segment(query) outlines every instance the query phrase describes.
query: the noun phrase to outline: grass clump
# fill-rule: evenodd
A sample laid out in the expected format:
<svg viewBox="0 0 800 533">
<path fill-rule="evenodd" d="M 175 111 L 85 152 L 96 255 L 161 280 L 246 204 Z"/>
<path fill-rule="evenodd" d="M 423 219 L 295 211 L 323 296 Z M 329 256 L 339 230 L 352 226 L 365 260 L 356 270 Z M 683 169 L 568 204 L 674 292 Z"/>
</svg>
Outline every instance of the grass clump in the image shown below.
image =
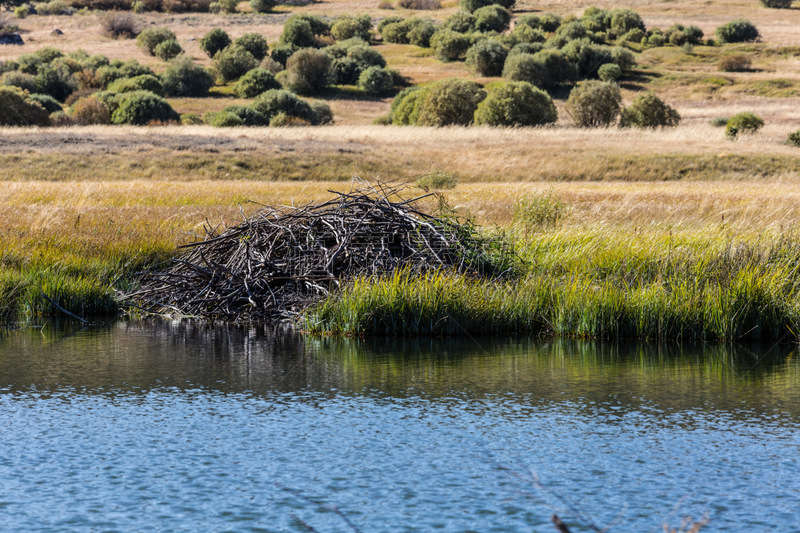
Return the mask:
<svg viewBox="0 0 800 533">
<path fill-rule="evenodd" d="M 458 182 L 458 178 L 452 173 L 446 172 L 439 170 L 434 170 L 427 173 L 415 181 L 415 185 L 426 190 L 432 190 L 451 189 L 455 188 Z"/>
<path fill-rule="evenodd" d="M 524 195 L 515 202 L 513 210 L 513 223 L 527 231 L 536 230 L 555 227 L 568 216 L 571 207 L 553 192 L 550 191 L 541 195 Z"/>
<path fill-rule="evenodd" d="M 717 65 L 720 70 L 724 72 L 742 72 L 750 70 L 752 62 L 751 58 L 744 54 L 728 54 L 719 59 Z"/>
</svg>

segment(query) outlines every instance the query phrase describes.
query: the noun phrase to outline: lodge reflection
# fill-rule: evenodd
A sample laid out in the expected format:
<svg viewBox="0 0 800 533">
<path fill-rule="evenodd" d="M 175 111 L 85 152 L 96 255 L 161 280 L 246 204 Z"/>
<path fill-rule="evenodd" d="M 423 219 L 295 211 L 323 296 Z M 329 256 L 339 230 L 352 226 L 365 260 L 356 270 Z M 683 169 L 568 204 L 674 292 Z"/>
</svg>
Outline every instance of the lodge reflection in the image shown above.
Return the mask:
<svg viewBox="0 0 800 533">
<path fill-rule="evenodd" d="M 284 328 L 260 325 L 240 326 L 182 321 L 145 320 L 74 331 L 70 325 L 54 324 L 43 331 L 28 329 L 8 333 L 0 339 L 0 387 L 10 392 L 36 389 L 40 391 L 74 390 L 83 394 L 126 394 L 166 388 L 273 396 L 286 393 L 302 399 L 304 394 L 315 399 L 345 395 L 405 398 L 420 397 L 463 407 L 471 400 L 501 400 L 532 406 L 547 402 L 572 409 L 584 407 L 593 412 L 613 403 L 621 414 L 656 404 L 662 412 L 687 409 L 724 410 L 735 416 L 743 409 L 770 412 L 777 407 L 792 418 L 800 412 L 798 365 L 791 345 L 688 345 L 648 343 L 619 343 L 536 338 L 360 339 L 301 337 Z"/>
</svg>

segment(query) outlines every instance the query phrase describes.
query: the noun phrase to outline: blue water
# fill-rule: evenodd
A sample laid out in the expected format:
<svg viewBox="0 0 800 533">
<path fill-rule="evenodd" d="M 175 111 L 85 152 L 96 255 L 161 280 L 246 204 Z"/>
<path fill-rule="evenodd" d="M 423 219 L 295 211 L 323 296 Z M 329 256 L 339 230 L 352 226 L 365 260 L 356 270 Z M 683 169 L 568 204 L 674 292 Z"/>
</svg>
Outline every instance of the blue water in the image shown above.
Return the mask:
<svg viewBox="0 0 800 533">
<path fill-rule="evenodd" d="M 190 323 L 147 321 L 74 331 L 67 325 L 11 332 L 0 338 L 0 532 L 166 532 L 333 531 L 392 532 L 402 531 L 505 532 L 556 531 L 549 518 L 556 513 L 577 532 L 617 520 L 611 531 L 660 531 L 663 523 L 678 528 L 685 517 L 710 519 L 702 531 L 800 531 L 800 369 L 792 346 L 706 347 L 610 344 L 526 339 L 406 340 L 313 340 L 266 328 L 208 327 Z"/>
</svg>

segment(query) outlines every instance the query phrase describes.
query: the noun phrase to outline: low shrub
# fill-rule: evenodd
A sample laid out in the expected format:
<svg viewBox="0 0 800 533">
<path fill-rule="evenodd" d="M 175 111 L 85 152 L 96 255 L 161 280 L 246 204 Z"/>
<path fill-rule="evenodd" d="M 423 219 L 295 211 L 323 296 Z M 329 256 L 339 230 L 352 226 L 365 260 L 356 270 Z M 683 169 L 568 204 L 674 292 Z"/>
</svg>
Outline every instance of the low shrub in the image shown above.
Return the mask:
<svg viewBox="0 0 800 533">
<path fill-rule="evenodd" d="M 546 34 L 541 29 L 533 29 L 528 26 L 517 24 L 514 29 L 508 37 L 511 40 L 515 43 L 542 43 L 546 42 L 547 38 Z"/>
<path fill-rule="evenodd" d="M 25 6 L 18 6 L 13 9 L 14 16 L 19 19 L 25 19 L 29 14 L 29 9 Z"/>
<path fill-rule="evenodd" d="M 318 101 L 314 101 L 309 104 L 311 108 L 313 115 L 311 122 L 312 125 L 325 125 L 333 123 L 334 116 L 329 105 L 324 102 Z"/>
<path fill-rule="evenodd" d="M 507 58 L 515 55 L 524 54 L 528 54 L 532 55 L 537 53 L 543 50 L 543 47 L 541 43 L 524 43 L 524 42 L 515 45 L 508 53 Z"/>
<path fill-rule="evenodd" d="M 266 58 L 269 52 L 268 42 L 262 35 L 255 33 L 247 33 L 234 40 L 232 44 L 243 48 L 249 52 L 257 61 L 261 61 Z"/>
<path fill-rule="evenodd" d="M 440 30 L 435 33 L 431 39 L 430 44 L 434 50 L 434 54 L 437 59 L 444 62 L 449 62 L 457 60 L 466 53 L 470 46 L 470 41 L 465 35 L 448 30 Z"/>
<path fill-rule="evenodd" d="M 234 93 L 241 98 L 253 98 L 271 89 L 280 89 L 281 86 L 272 73 L 259 67 L 250 71 L 240 78 L 234 87 Z"/>
<path fill-rule="evenodd" d="M 217 116 L 228 114 L 232 114 L 238 117 L 242 122 L 244 126 L 251 127 L 269 126 L 269 121 L 265 116 L 252 107 L 237 105 L 233 105 L 223 109 Z"/>
<path fill-rule="evenodd" d="M 319 47 L 319 43 L 318 36 L 330 35 L 331 26 L 326 20 L 321 17 L 313 15 L 293 15 L 286 22 L 279 40 L 280 44 L 290 44 L 298 48 L 302 48 Z"/>
<path fill-rule="evenodd" d="M 610 29 L 618 35 L 623 35 L 634 29 L 646 30 L 645 24 L 638 13 L 629 9 L 615 9 L 611 11 Z"/>
<path fill-rule="evenodd" d="M 452 173 L 446 172 L 439 170 L 432 170 L 415 181 L 416 186 L 427 190 L 434 189 L 432 190 L 451 189 L 456 187 L 458 180 L 456 176 Z"/>
<path fill-rule="evenodd" d="M 52 47 L 44 47 L 33 53 L 40 59 L 42 63 L 47 64 L 51 64 L 54 60 L 65 57 L 64 53 Z"/>
<path fill-rule="evenodd" d="M 390 91 L 394 86 L 394 80 L 392 74 L 384 68 L 374 66 L 368 68 L 361 73 L 358 79 L 358 88 L 370 95 L 380 95 Z"/>
<path fill-rule="evenodd" d="M 720 43 L 754 42 L 760 38 L 760 34 L 756 27 L 746 19 L 737 19 L 718 27 L 715 31 L 715 35 Z"/>
<path fill-rule="evenodd" d="M 293 45 L 288 44 L 284 44 L 278 46 L 273 49 L 270 55 L 271 59 L 280 65 L 285 68 L 287 62 L 291 55 L 295 53 L 299 49 Z"/>
<path fill-rule="evenodd" d="M 139 91 L 126 94 L 120 98 L 118 108 L 112 113 L 111 120 L 115 124 L 145 125 L 153 121 L 167 122 L 174 121 L 180 121 L 180 117 L 165 99 L 153 93 L 146 91 Z"/>
<path fill-rule="evenodd" d="M 648 92 L 634 99 L 629 106 L 624 108 L 621 113 L 620 120 L 620 127 L 635 127 L 646 128 L 669 127 L 677 126 L 681 119 L 679 113 L 673 108 L 668 105 L 656 95 L 652 92 Z"/>
<path fill-rule="evenodd" d="M 635 58 L 631 51 L 621 46 L 616 46 L 611 49 L 611 59 L 621 70 L 628 70 L 632 68 L 636 65 Z"/>
<path fill-rule="evenodd" d="M 49 95 L 61 102 L 65 101 L 68 96 L 78 88 L 77 83 L 69 71 L 65 69 L 57 69 L 44 63 L 39 69 L 34 79 L 36 84 L 38 93 Z"/>
<path fill-rule="evenodd" d="M 582 23 L 576 20 L 574 20 L 559 27 L 556 33 L 559 36 L 568 41 L 578 40 L 582 39 L 588 35 L 588 31 Z"/>
<path fill-rule="evenodd" d="M 209 122 L 212 127 L 222 128 L 231 127 L 240 127 L 245 125 L 244 120 L 234 113 L 224 112 L 215 113 Z"/>
<path fill-rule="evenodd" d="M 163 42 L 171 40 L 176 42 L 176 35 L 169 28 L 163 27 L 158 28 L 149 28 L 142 31 L 136 39 L 137 45 L 140 48 L 150 55 L 154 57 L 156 47 Z"/>
<path fill-rule="evenodd" d="M 168 40 L 159 44 L 155 49 L 155 56 L 165 61 L 168 61 L 183 53 L 183 50 L 180 45 L 176 40 Z"/>
<path fill-rule="evenodd" d="M 182 96 L 197 97 L 206 95 L 211 87 L 214 85 L 214 78 L 204 67 L 197 65 L 189 58 L 185 57 L 181 57 L 171 62 L 165 71 L 161 75 L 161 81 L 165 94 L 172 96 Z"/>
<path fill-rule="evenodd" d="M 487 39 L 479 42 L 470 47 L 466 55 L 466 64 L 472 68 L 479 76 L 498 76 L 502 74 L 508 53 L 507 48 L 497 40 Z"/>
<path fill-rule="evenodd" d="M 194 113 L 186 113 L 180 115 L 180 120 L 182 125 L 188 126 L 195 125 L 202 125 L 205 123 L 200 116 Z"/>
<path fill-rule="evenodd" d="M 363 15 L 361 16 L 345 16 L 337 18 L 331 26 L 331 35 L 338 41 L 342 41 L 354 38 L 358 38 L 367 42 L 370 40 L 370 34 L 372 27 L 372 21 L 369 15 Z"/>
<path fill-rule="evenodd" d="M 299 94 L 315 94 L 327 84 L 328 78 L 328 72 L 331 65 L 331 59 L 329 55 L 317 49 L 308 48 L 300 50 L 291 56 L 287 62 L 286 68 L 287 76 L 285 85 L 291 90 Z"/>
<path fill-rule="evenodd" d="M 52 97 L 48 95 L 40 94 L 31 94 L 28 98 L 32 101 L 37 102 L 50 114 L 61 111 L 63 111 L 63 107 L 59 103 L 59 102 Z"/>
<path fill-rule="evenodd" d="M 508 82 L 490 91 L 488 95 L 478 106 L 474 116 L 475 123 L 480 125 L 501 126 L 536 126 L 553 123 L 557 120 L 557 112 L 551 97 L 545 92 L 526 82 Z"/>
<path fill-rule="evenodd" d="M 729 54 L 719 59 L 717 65 L 720 70 L 726 72 L 738 72 L 747 71 L 750 69 L 752 62 L 749 56 L 742 54 Z"/>
<path fill-rule="evenodd" d="M 515 224 L 521 226 L 527 231 L 555 227 L 570 214 L 570 206 L 552 191 L 540 195 L 528 194 L 523 195 L 514 205 L 512 219 Z"/>
<path fill-rule="evenodd" d="M 710 120 L 710 125 L 714 127 L 723 127 L 727 126 L 729 119 L 729 117 L 715 117 Z"/>
<path fill-rule="evenodd" d="M 579 127 L 607 127 L 616 122 L 622 108 L 622 96 L 619 88 L 615 83 L 600 81 L 586 81 L 572 89 L 566 104 L 566 110 Z"/>
<path fill-rule="evenodd" d="M 31 93 L 35 93 L 38 88 L 34 76 L 18 71 L 11 71 L 3 74 L 0 78 L 0 86 L 13 86 Z"/>
<path fill-rule="evenodd" d="M 51 0 L 50 2 L 40 3 L 36 6 L 37 12 L 38 15 L 45 16 L 73 15 L 77 11 L 62 0 Z"/>
<path fill-rule="evenodd" d="M 136 19 L 129 13 L 115 11 L 104 14 L 100 19 L 100 25 L 102 34 L 113 39 L 132 39 L 139 35 L 139 25 Z"/>
<path fill-rule="evenodd" d="M 329 83 L 333 85 L 353 85 L 357 84 L 359 76 L 364 71 L 354 59 L 343 57 L 332 60 L 328 73 Z"/>
<path fill-rule="evenodd" d="M 507 9 L 512 9 L 516 3 L 516 0 L 459 0 L 459 7 L 470 14 L 483 7 L 491 5 L 498 5 Z"/>
<path fill-rule="evenodd" d="M 226 48 L 231 44 L 231 40 L 227 33 L 220 28 L 214 28 L 201 38 L 199 43 L 200 47 L 210 58 L 214 58 L 215 55 Z"/>
<path fill-rule="evenodd" d="M 744 112 L 733 115 L 726 124 L 726 129 L 734 129 L 739 133 L 751 134 L 756 133 L 764 126 L 764 122 L 762 118 L 751 112 Z"/>
<path fill-rule="evenodd" d="M 476 17 L 476 30 L 482 32 L 489 32 L 493 31 L 501 33 L 509 28 L 511 17 L 511 13 L 506 9 L 498 5 L 493 4 L 488 6 L 482 7 L 474 11 L 473 15 Z"/>
<path fill-rule="evenodd" d="M 232 14 L 237 12 L 238 0 L 217 0 L 216 5 L 217 3 L 217 9 L 221 12 Z"/>
<path fill-rule="evenodd" d="M 598 70 L 598 76 L 602 81 L 607 82 L 612 82 L 620 78 L 622 74 L 622 70 L 617 64 L 611 63 L 602 65 Z"/>
<path fill-rule="evenodd" d="M 614 62 L 612 52 L 609 47 L 595 44 L 587 39 L 570 41 L 562 50 L 565 56 L 577 67 L 579 78 L 583 79 L 597 76 L 597 70 L 604 64 L 610 63 Z"/>
<path fill-rule="evenodd" d="M 258 66 L 258 61 L 254 58 L 252 54 L 242 47 L 235 45 L 230 45 L 221 51 L 215 54 L 213 62 L 216 72 L 222 81 L 227 82 L 236 80 L 251 70 Z"/>
<path fill-rule="evenodd" d="M 622 42 L 627 42 L 639 44 L 646 36 L 645 32 L 638 28 L 634 28 L 618 39 Z"/>
<path fill-rule="evenodd" d="M 6 86 L 0 86 L 0 125 L 7 126 L 19 126 L 23 127 L 34 126 L 46 126 L 50 125 L 49 114 L 41 104 L 30 99 L 28 93 L 16 87 Z"/>
<path fill-rule="evenodd" d="M 459 33 L 466 34 L 474 32 L 476 27 L 476 18 L 473 14 L 462 11 L 459 11 L 447 17 L 443 22 L 441 28 L 450 30 Z"/>
<path fill-rule="evenodd" d="M 266 70 L 272 73 L 273 75 L 284 70 L 284 66 L 276 61 L 270 57 L 265 57 L 259 65 L 259 68 Z"/>
<path fill-rule="evenodd" d="M 486 98 L 486 92 L 473 82 L 457 78 L 447 78 L 433 83 L 426 88 L 424 97 L 420 104 L 417 125 L 426 126 L 468 125 L 473 122 L 475 113 L 479 103 Z"/>
<path fill-rule="evenodd" d="M 386 66 L 386 59 L 375 49 L 365 44 L 348 47 L 346 54 L 346 57 L 356 61 L 362 71 L 363 70 L 372 66 L 376 66 L 382 68 Z"/>
<path fill-rule="evenodd" d="M 791 8 L 791 3 L 792 5 L 793 0 L 760 0 L 760 3 L 765 7 L 770 8 L 783 9 L 787 9 Z"/>
<path fill-rule="evenodd" d="M 160 96 L 166 95 L 163 85 L 157 77 L 150 75 L 143 75 L 132 78 L 124 78 L 115 81 L 108 86 L 108 91 L 119 93 L 128 93 L 138 91 L 148 91 Z"/>
<path fill-rule="evenodd" d="M 316 118 L 314 111 L 308 103 L 289 91 L 278 89 L 268 91 L 255 98 L 250 107 L 251 107 L 265 117 L 266 120 L 271 121 L 277 114 L 282 113 L 289 117 L 295 117 L 306 120 L 310 123 Z"/>
<path fill-rule="evenodd" d="M 414 25 L 414 27 L 407 33 L 409 44 L 425 48 L 430 47 L 430 41 L 436 32 L 436 27 L 430 21 L 424 20 L 419 23 Z"/>
<path fill-rule="evenodd" d="M 72 106 L 72 116 L 75 121 L 82 125 L 99 125 L 111 123 L 111 115 L 108 106 L 102 101 L 93 95 L 79 100 Z"/>
<path fill-rule="evenodd" d="M 271 12 L 276 5 L 278 5 L 278 0 L 250 0 L 249 4 L 253 11 L 257 13 L 266 13 Z"/>
<path fill-rule="evenodd" d="M 437 10 L 441 8 L 441 3 L 437 0 L 399 0 L 397 6 L 404 9 L 415 10 Z"/>
<path fill-rule="evenodd" d="M 528 54 L 518 54 L 508 57 L 505 63 L 502 73 L 503 78 L 509 81 L 522 82 L 526 82 L 540 88 L 550 88 L 553 84 L 547 69 L 542 62 L 537 59 L 534 55 Z"/>
<path fill-rule="evenodd" d="M 533 55 L 535 60 L 541 63 L 545 68 L 549 77 L 549 80 L 552 85 L 562 85 L 572 83 L 578 79 L 578 72 L 576 67 L 561 50 L 545 49 Z"/>
<path fill-rule="evenodd" d="M 789 134 L 787 140 L 787 145 L 796 147 L 800 147 L 800 130 L 797 131 Z"/>
</svg>

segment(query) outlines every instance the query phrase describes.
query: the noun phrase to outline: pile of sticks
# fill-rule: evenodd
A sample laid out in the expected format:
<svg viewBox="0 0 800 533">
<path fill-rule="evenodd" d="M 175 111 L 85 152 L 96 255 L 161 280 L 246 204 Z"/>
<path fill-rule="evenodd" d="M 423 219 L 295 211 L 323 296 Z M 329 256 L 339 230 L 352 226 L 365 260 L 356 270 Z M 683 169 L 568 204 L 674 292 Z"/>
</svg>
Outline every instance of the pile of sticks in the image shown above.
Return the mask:
<svg viewBox="0 0 800 533">
<path fill-rule="evenodd" d="M 434 217 L 414 209 L 414 204 L 431 193 L 407 201 L 402 199 L 397 188 L 379 185 L 345 193 L 330 191 L 336 197 L 324 203 L 296 208 L 262 208 L 236 226 L 219 233 L 216 228 L 207 227 L 205 240 L 181 246 L 182 252 L 167 269 L 141 273 L 137 290 L 120 295 L 122 302 L 150 313 L 178 315 L 241 321 L 277 320 L 295 317 L 311 304 L 327 296 L 344 282 L 360 277 L 386 274 L 400 268 L 418 272 L 444 267 L 462 272 L 474 270 L 469 249 L 477 245 L 473 228 L 450 217 Z"/>
</svg>

